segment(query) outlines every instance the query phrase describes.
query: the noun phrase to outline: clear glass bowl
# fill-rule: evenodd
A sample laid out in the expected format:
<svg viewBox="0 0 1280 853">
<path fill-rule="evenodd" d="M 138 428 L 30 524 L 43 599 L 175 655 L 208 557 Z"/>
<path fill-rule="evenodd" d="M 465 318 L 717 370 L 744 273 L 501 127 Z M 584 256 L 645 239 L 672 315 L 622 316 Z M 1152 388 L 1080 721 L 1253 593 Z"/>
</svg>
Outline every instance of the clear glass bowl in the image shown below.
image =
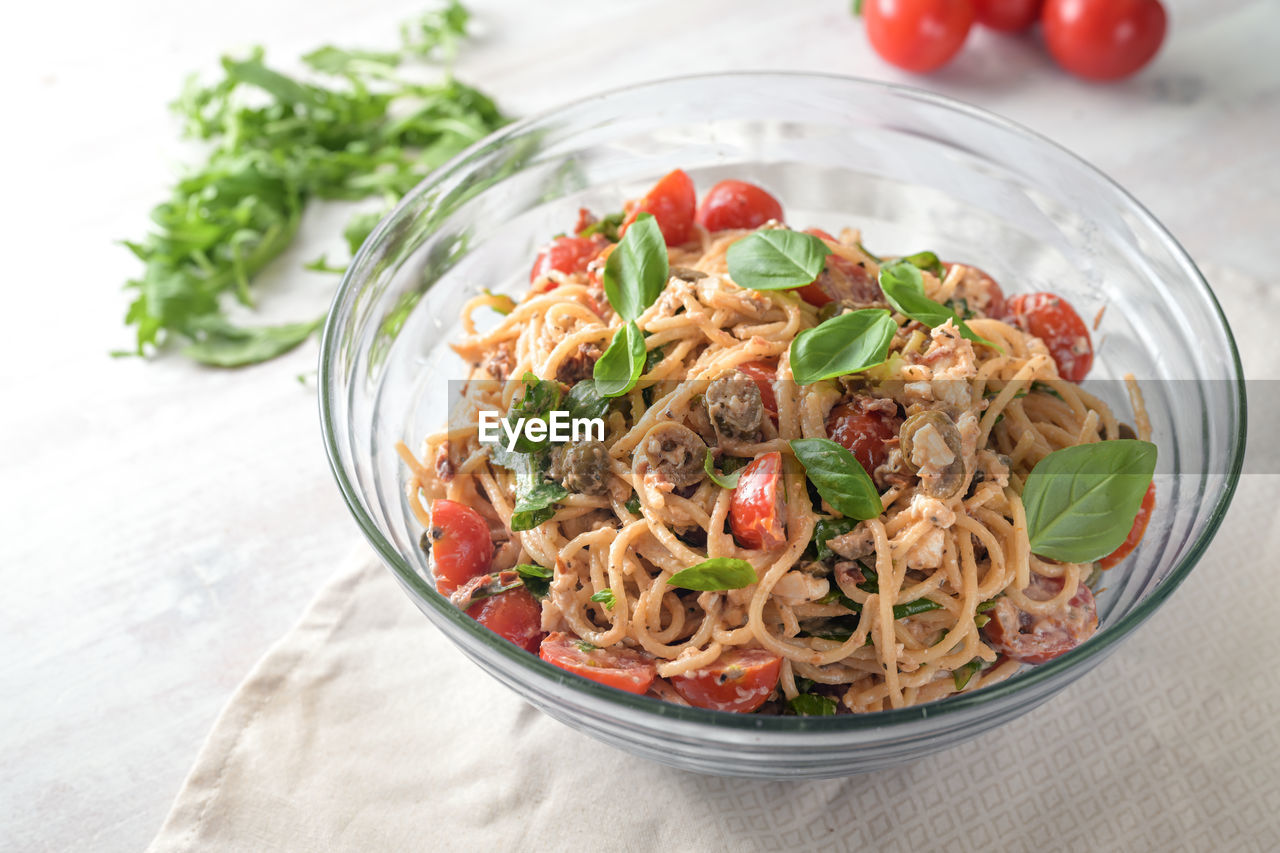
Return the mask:
<svg viewBox="0 0 1280 853">
<path fill-rule="evenodd" d="M 947 748 L 1030 710 L 1094 667 L 1162 604 L 1196 564 L 1219 525 L 1236 485 L 1244 452 L 1245 404 L 1239 357 L 1225 319 L 1209 288 L 1187 255 L 1149 213 L 1107 177 L 1050 141 L 988 113 L 932 94 L 849 78 L 768 73 L 706 76 L 656 82 L 598 96 L 513 124 L 461 154 L 412 191 L 362 247 L 341 285 L 324 330 L 320 368 L 320 400 L 325 442 L 338 485 L 365 535 L 422 612 L 478 665 L 554 718 L 619 747 L 666 764 L 712 773 L 783 778 L 824 777 L 870 771 Z M 1117 378 L 1130 371 L 1143 382 L 1160 456 L 1157 508 L 1142 548 L 1107 577 L 1098 633 L 1080 648 L 991 688 L 908 709 L 827 718 L 738 716 L 672 705 L 606 688 L 556 669 L 477 625 L 434 591 L 403 491 L 405 471 L 393 449 L 399 439 L 413 447 L 444 422 L 448 380 L 461 378 L 462 365 L 449 349 L 463 302 L 483 287 L 520 294 L 537 246 L 572 224 L 579 206 L 607 213 L 678 165 L 704 189 L 726 176 L 762 183 L 779 196 L 793 225 L 862 228 L 867 245 L 893 255 L 925 249 L 986 268 L 1009 292 L 1053 289 L 1067 297 L 1087 319 L 1106 306 L 1096 338 L 1100 355 L 1089 384 L 1128 412 Z"/>
</svg>

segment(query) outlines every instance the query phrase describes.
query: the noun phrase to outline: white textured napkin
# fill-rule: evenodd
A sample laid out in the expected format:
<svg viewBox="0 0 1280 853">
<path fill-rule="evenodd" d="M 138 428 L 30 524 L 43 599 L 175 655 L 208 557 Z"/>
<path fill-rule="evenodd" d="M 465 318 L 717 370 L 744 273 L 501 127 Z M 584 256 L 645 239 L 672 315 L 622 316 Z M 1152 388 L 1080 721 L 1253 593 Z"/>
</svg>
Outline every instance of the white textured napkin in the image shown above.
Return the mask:
<svg viewBox="0 0 1280 853">
<path fill-rule="evenodd" d="M 1230 515 L 1206 557 L 1171 601 L 1111 658 L 1044 706 L 991 733 L 905 767 L 842 780 L 784 783 L 707 777 L 668 769 L 603 745 L 540 714 L 471 664 L 428 623 L 373 556 L 364 551 L 349 562 L 239 687 L 220 716 L 151 851 L 506 850 L 919 850 L 1280 849 L 1280 684 L 1271 661 L 1280 615 L 1280 476 L 1244 476 Z M 1264 324 L 1280 304 L 1259 311 L 1258 300 L 1280 303 L 1257 284 L 1227 272 L 1213 272 L 1254 378 L 1280 374 Z"/>
</svg>

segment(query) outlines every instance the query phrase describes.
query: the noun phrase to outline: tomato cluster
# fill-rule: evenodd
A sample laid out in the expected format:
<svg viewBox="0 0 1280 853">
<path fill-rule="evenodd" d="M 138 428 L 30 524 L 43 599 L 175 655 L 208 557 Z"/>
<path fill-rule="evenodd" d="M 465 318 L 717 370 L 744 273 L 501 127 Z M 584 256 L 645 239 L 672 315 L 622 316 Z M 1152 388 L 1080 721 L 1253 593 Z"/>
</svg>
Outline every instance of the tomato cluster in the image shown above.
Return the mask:
<svg viewBox="0 0 1280 853">
<path fill-rule="evenodd" d="M 1047 50 L 1059 65 L 1078 76 L 1094 80 L 1114 80 L 1136 73 L 1154 57 L 1164 39 L 1168 18 L 1160 0 L 866 0 L 861 5 L 869 41 L 880 56 L 893 65 L 918 73 L 930 72 L 949 62 L 960 50 L 974 22 L 1002 33 L 1024 32 L 1040 21 Z"/>
</svg>

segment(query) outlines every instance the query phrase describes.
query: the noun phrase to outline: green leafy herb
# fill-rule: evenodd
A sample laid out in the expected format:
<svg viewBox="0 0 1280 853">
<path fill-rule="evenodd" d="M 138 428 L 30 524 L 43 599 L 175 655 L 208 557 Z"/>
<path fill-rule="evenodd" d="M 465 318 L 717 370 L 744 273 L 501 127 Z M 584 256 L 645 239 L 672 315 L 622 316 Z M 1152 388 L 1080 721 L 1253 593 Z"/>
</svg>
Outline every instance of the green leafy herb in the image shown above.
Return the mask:
<svg viewBox="0 0 1280 853">
<path fill-rule="evenodd" d="M 858 372 L 884 362 L 897 329 L 889 311 L 882 309 L 864 309 L 832 317 L 814 328 L 801 331 L 790 344 L 790 360 L 794 378 L 799 384 L 806 385 L 826 379 Z"/>
<path fill-rule="evenodd" d="M 790 446 L 823 499 L 842 514 L 851 518 L 862 520 L 878 517 L 883 511 L 882 499 L 870 477 L 852 453 L 834 441 L 822 438 L 792 439 Z"/>
<path fill-rule="evenodd" d="M 667 283 L 669 272 L 667 247 L 661 231 L 652 215 L 642 212 L 631 225 L 614 251 L 610 253 L 603 275 L 603 284 L 609 303 L 624 321 L 634 321 L 660 296 Z"/>
<path fill-rule="evenodd" d="M 257 274 L 292 242 L 305 208 L 316 199 L 351 200 L 376 197 L 392 203 L 448 158 L 507 121 L 487 96 L 449 76 L 437 84 L 402 81 L 394 71 L 408 56 L 452 53 L 454 43 L 465 34 L 466 11 L 456 2 L 416 23 L 412 37 L 400 51 L 376 52 L 323 47 L 305 57 L 310 67 L 332 79 L 325 85 L 295 79 L 267 66 L 260 47 L 241 59 L 223 58 L 221 80 L 206 86 L 191 81 L 173 107 L 184 120 L 186 135 L 209 144 L 208 158 L 178 181 L 167 200 L 152 209 L 153 231 L 141 240 L 124 243 L 146 265 L 143 273 L 125 284 L 135 294 L 124 321 L 136 329 L 136 355 L 144 355 L 175 341 L 187 341 L 186 355 L 205 364 L 233 367 L 271 359 L 299 345 L 319 325 L 310 321 L 242 328 L 227 320 L 223 298 L 230 295 L 244 305 L 253 306 L 252 284 Z M 386 210 L 359 214 L 347 231 L 348 242 L 357 247 Z"/>
<path fill-rule="evenodd" d="M 834 537 L 850 532 L 859 523 L 859 519 L 847 517 L 839 518 L 825 517 L 820 519 L 815 525 L 811 540 L 811 545 L 815 551 L 815 558 L 820 561 L 825 561 L 837 556 L 827 546 L 827 542 Z"/>
<path fill-rule="evenodd" d="M 524 585 L 536 599 L 543 600 L 549 593 L 550 582 L 554 574 L 551 569 L 537 565 L 529 564 L 519 564 L 514 567 L 514 571 L 521 577 Z"/>
<path fill-rule="evenodd" d="M 590 598 L 590 600 L 596 602 L 604 604 L 607 610 L 612 610 L 616 603 L 616 596 L 610 588 L 605 588 L 595 593 Z"/>
<path fill-rule="evenodd" d="M 579 237 L 588 237 L 598 234 L 615 243 L 619 241 L 618 231 L 625 217 L 624 212 L 618 211 L 606 215 L 577 232 Z"/>
<path fill-rule="evenodd" d="M 1157 458 L 1157 447 L 1152 443 L 1134 439 L 1118 439 L 1075 446 L 1052 452 L 1039 461 L 1025 481 L 1022 498 L 1026 511 L 1031 551 L 1040 556 L 1066 562 L 1089 562 L 1112 553 L 1128 535 L 1153 475 Z"/>
<path fill-rule="evenodd" d="M 956 690 L 963 690 L 975 674 L 982 669 L 983 665 L 981 661 L 975 659 L 965 664 L 953 671 L 953 679 Z"/>
<path fill-rule="evenodd" d="M 559 383 L 548 380 L 541 380 L 533 373 L 525 373 L 522 379 L 524 386 L 524 392 L 520 398 L 514 401 L 505 421 L 514 430 L 516 423 L 523 418 L 526 422 L 537 420 L 546 421 L 548 414 L 560 404 L 562 392 Z M 527 430 L 521 429 L 518 434 L 512 449 L 518 453 L 531 453 L 546 448 L 550 443 L 549 436 L 536 441 L 528 437 Z"/>
<path fill-rule="evenodd" d="M 921 270 L 929 271 L 941 280 L 945 275 L 945 268 L 938 258 L 936 254 L 930 251 L 924 251 L 903 257 L 901 260 L 911 264 Z"/>
<path fill-rule="evenodd" d="M 810 693 L 800 693 L 787 702 L 790 708 L 796 715 L 809 716 L 835 716 L 837 707 L 835 700 L 829 697 Z"/>
<path fill-rule="evenodd" d="M 596 393 L 604 397 L 619 397 L 631 390 L 640 379 L 640 373 L 644 368 L 644 335 L 633 320 L 627 320 L 614 334 L 608 349 L 597 359 L 592 371 L 596 386 Z"/>
<path fill-rule="evenodd" d="M 716 591 L 742 588 L 758 582 L 758 578 L 754 569 L 748 561 L 732 558 L 712 558 L 675 573 L 667 580 L 668 586 L 699 591 Z"/>
<path fill-rule="evenodd" d="M 638 516 L 642 514 L 642 509 L 641 504 L 637 495 L 633 493 L 624 505 L 624 507 L 632 514 Z"/>
<path fill-rule="evenodd" d="M 824 241 L 814 235 L 783 229 L 770 229 L 759 231 L 733 243 L 726 254 L 729 275 L 735 283 L 742 287 L 762 291 L 798 288 L 812 283 L 822 271 L 830 250 Z"/>
<path fill-rule="evenodd" d="M 608 411 L 613 401 L 609 398 L 601 395 L 593 381 L 584 380 L 577 383 L 572 387 L 566 396 L 564 402 L 568 413 L 571 418 L 587 418 L 592 419 L 603 418 Z"/>
<path fill-rule="evenodd" d="M 897 260 L 880 266 L 879 284 L 887 300 L 896 311 L 931 328 L 945 324 L 950 319 L 963 337 L 980 344 L 999 349 L 997 345 L 979 336 L 950 308 L 930 299 L 925 295 L 922 277 L 918 268 L 908 260 Z"/>
<path fill-rule="evenodd" d="M 742 472 L 742 468 L 731 472 L 727 472 L 722 476 L 717 474 L 714 468 L 711 450 L 708 449 L 704 461 L 704 470 L 712 481 L 721 487 L 727 489 L 735 489 Z"/>
<path fill-rule="evenodd" d="M 573 641 L 578 650 L 584 652 L 589 652 L 597 650 L 599 647 L 587 641 L 578 639 Z"/>
<path fill-rule="evenodd" d="M 873 254 L 862 244 L 859 242 L 855 244 L 862 253 L 877 264 L 883 264 L 883 259 Z"/>
<path fill-rule="evenodd" d="M 495 293 L 488 288 L 482 288 L 482 292 L 486 295 L 496 300 L 498 304 L 491 304 L 489 307 L 496 312 L 504 316 L 508 316 L 515 308 L 515 302 L 511 297 L 505 294 L 499 294 Z"/>
<path fill-rule="evenodd" d="M 490 446 L 491 457 L 495 463 L 513 472 L 516 477 L 516 499 L 510 524 L 512 531 L 520 531 L 534 528 L 553 517 L 556 511 L 556 504 L 570 493 L 560 484 L 546 479 L 547 452 L 531 453 L 506 451 L 499 443 Z"/>
<path fill-rule="evenodd" d="M 658 347 L 648 351 L 643 366 L 643 373 L 647 375 L 656 365 L 662 361 L 665 356 L 665 347 Z M 645 338 L 649 337 L 646 333 Z"/>
</svg>

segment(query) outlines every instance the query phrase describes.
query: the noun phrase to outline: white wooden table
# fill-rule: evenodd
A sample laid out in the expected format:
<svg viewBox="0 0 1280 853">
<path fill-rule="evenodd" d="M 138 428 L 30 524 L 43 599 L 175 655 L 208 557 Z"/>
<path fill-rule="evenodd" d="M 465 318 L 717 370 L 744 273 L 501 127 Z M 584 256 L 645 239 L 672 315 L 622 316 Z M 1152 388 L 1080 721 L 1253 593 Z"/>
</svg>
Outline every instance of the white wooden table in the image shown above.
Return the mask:
<svg viewBox="0 0 1280 853">
<path fill-rule="evenodd" d="M 0 850 L 136 850 L 150 839 L 227 694 L 360 537 L 338 496 L 322 452 L 313 389 L 294 380 L 314 367 L 315 342 L 276 362 L 232 373 L 201 369 L 171 357 L 148 362 L 110 359 L 107 351 L 128 345 L 119 286 L 136 269 L 132 256 L 111 241 L 138 235 L 188 149 L 179 144 L 165 107 L 188 70 L 213 68 L 219 53 L 262 42 L 276 62 L 291 68 L 296 56 L 323 43 L 378 47 L 393 43 L 398 22 L 420 8 L 407 0 L 374 5 L 328 0 L 126 0 L 120 3 L 25 4 L 7 11 L 2 41 L 5 266 L 0 376 Z M 731 68 L 813 70 L 912 83 L 986 107 L 1032 127 L 1096 163 L 1144 201 L 1199 261 L 1231 265 L 1266 281 L 1274 277 L 1280 214 L 1280 5 L 1270 0 L 1171 0 L 1172 34 L 1155 65 L 1131 81 L 1109 86 L 1088 85 L 1058 71 L 1032 38 L 1014 39 L 977 31 L 959 60 L 936 76 L 913 79 L 875 58 L 845 0 L 525 3 L 473 0 L 478 38 L 460 56 L 459 76 L 496 94 L 503 107 L 517 116 L 628 81 Z M 307 316 L 326 305 L 334 280 L 300 271 L 300 262 L 325 249 L 341 257 L 340 212 L 309 216 L 298 248 L 272 267 L 262 298 L 266 316 Z"/>
</svg>

